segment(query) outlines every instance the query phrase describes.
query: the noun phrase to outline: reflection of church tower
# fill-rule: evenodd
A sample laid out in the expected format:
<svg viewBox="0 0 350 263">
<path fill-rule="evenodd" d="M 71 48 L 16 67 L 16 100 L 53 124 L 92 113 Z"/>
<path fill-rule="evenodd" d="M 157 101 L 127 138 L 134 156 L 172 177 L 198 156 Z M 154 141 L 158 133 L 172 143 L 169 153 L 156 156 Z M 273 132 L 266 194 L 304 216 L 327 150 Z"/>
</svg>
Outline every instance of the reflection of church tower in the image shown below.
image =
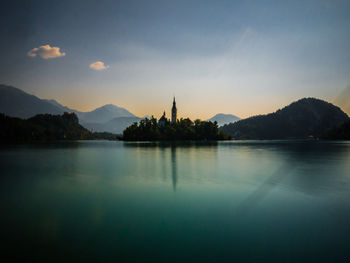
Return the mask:
<svg viewBox="0 0 350 263">
<path fill-rule="evenodd" d="M 172 109 L 172 120 L 171 118 L 172 123 L 176 123 L 177 117 L 177 110 L 176 106 L 175 97 L 174 97 Z"/>
</svg>

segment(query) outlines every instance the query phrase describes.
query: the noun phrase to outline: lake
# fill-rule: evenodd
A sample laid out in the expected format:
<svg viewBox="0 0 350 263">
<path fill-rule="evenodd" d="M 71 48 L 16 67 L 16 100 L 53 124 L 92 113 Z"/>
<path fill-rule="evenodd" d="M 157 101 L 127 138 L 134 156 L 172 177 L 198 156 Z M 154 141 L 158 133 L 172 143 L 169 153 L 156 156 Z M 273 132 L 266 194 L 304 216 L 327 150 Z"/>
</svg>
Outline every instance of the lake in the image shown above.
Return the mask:
<svg viewBox="0 0 350 263">
<path fill-rule="evenodd" d="M 0 146 L 0 193 L 1 255 L 11 255 L 13 260 L 60 262 L 322 262 L 350 262 L 350 142 L 292 141 L 230 141 L 206 143 L 132 143 L 109 141 L 78 141 L 31 145 Z"/>
</svg>

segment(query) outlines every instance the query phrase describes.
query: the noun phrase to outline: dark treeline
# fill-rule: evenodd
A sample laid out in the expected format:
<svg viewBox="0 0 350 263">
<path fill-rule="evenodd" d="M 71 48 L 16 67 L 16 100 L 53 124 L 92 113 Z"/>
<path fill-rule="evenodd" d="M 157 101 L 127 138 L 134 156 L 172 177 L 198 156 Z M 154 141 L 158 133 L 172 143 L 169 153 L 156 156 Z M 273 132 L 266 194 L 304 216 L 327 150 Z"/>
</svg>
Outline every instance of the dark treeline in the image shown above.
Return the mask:
<svg viewBox="0 0 350 263">
<path fill-rule="evenodd" d="M 93 132 L 93 139 L 96 140 L 116 140 L 120 139 L 121 135 L 120 134 L 118 135 L 113 133 L 107 132 Z"/>
<path fill-rule="evenodd" d="M 40 114 L 26 120 L 18 118 L 10 117 L 0 114 L 0 141 L 5 142 L 17 142 L 40 141 L 67 140 L 105 139 L 110 139 L 114 135 L 101 133 L 95 134 L 91 132 L 79 124 L 78 117 L 73 113 L 65 113 L 62 115 Z"/>
<path fill-rule="evenodd" d="M 168 119 L 165 123 L 161 124 L 158 123 L 157 119 L 152 117 L 151 119 L 142 119 L 139 123 L 135 123 L 130 126 L 124 130 L 123 135 L 123 140 L 130 141 L 165 141 L 198 140 L 221 140 L 230 139 L 230 137 L 224 134 L 224 132 L 218 130 L 217 122 L 204 121 L 198 120 L 192 121 L 188 118 L 179 120 L 175 123 L 171 123 Z"/>
<path fill-rule="evenodd" d="M 350 121 L 348 121 L 337 127 L 332 129 L 325 133 L 322 137 L 322 139 L 333 140 L 350 140 Z"/>
</svg>

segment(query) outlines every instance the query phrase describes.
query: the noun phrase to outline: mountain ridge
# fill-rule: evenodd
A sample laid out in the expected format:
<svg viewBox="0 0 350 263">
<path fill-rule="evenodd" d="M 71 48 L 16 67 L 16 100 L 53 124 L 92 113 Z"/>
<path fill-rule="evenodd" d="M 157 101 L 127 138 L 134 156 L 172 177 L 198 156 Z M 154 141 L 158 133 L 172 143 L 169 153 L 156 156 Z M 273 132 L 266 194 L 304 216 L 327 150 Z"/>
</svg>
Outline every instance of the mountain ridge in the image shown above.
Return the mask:
<svg viewBox="0 0 350 263">
<path fill-rule="evenodd" d="M 276 111 L 276 112 L 264 115 L 259 115 L 238 121 L 232 124 L 224 125 L 221 129 L 226 133 L 230 135 L 235 139 L 303 139 L 311 137 L 319 137 L 328 130 L 340 125 L 345 121 L 349 120 L 349 116 L 338 107 L 328 102 L 314 98 L 303 98 L 288 105 L 283 108 Z"/>
<path fill-rule="evenodd" d="M 121 107 L 111 104 L 107 104 L 92 110 L 94 111 L 84 112 L 77 112 L 78 116 L 82 123 L 104 123 L 118 117 L 136 117 L 136 116 L 127 110 Z"/>
<path fill-rule="evenodd" d="M 38 114 L 42 114 L 46 113 L 53 114 L 61 114 L 63 111 L 51 103 L 41 99 L 33 95 L 27 93 L 17 88 L 10 86 L 0 84 L 0 113 L 13 117 L 17 117 L 26 119 L 34 116 Z"/>
<path fill-rule="evenodd" d="M 94 123 L 103 123 L 111 120 L 117 117 L 137 117 L 126 109 L 112 104 L 107 104 L 99 107 L 91 111 L 83 112 L 75 110 L 61 104 L 53 99 L 41 99 L 34 95 L 29 94 L 15 87 L 2 84 L 0 84 L 0 113 L 3 113 L 8 116 L 27 119 L 38 114 L 62 114 L 66 111 L 76 113 L 79 119 L 80 123 L 84 124 L 89 122 Z"/>
</svg>

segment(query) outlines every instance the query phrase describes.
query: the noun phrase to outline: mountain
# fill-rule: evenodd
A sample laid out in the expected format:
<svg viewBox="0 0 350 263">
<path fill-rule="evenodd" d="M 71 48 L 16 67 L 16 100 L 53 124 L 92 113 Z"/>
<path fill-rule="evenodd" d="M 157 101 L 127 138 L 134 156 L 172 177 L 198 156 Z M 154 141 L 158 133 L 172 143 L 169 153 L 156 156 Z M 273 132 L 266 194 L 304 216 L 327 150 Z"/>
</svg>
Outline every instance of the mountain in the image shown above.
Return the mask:
<svg viewBox="0 0 350 263">
<path fill-rule="evenodd" d="M 93 134 L 79 124 L 78 118 L 75 113 L 65 113 L 62 115 L 40 114 L 26 120 L 18 118 L 5 116 L 4 114 L 0 114 L 0 123 L 1 127 L 0 132 L 0 141 L 9 142 L 45 141 L 56 140 L 68 140 L 91 139 L 95 138 Z"/>
<path fill-rule="evenodd" d="M 117 117 L 105 123 L 84 123 L 84 127 L 97 132 L 108 132 L 116 134 L 122 134 L 125 129 L 129 126 L 136 122 L 138 122 L 142 119 L 138 117 Z"/>
<path fill-rule="evenodd" d="M 81 121 L 81 123 L 104 123 L 118 117 L 136 117 L 126 109 L 110 104 L 108 104 L 89 112 L 77 112 L 78 116 Z"/>
<path fill-rule="evenodd" d="M 350 119 L 339 107 L 325 101 L 313 98 L 304 98 L 293 103 L 274 113 L 256 116 L 241 120 L 231 124 L 225 125 L 221 128 L 222 131 L 230 135 L 235 139 L 302 139 L 312 137 L 319 137 L 327 131 L 339 125 Z"/>
<path fill-rule="evenodd" d="M 80 121 L 83 125 L 87 123 L 105 123 L 119 117 L 137 117 L 125 109 L 111 104 L 105 105 L 89 112 L 82 112 L 75 110 L 69 108 L 52 99 L 52 100 L 41 99 L 37 97 L 24 92 L 19 89 L 10 86 L 0 85 L 0 113 L 3 113 L 8 116 L 22 118 L 26 119 L 34 116 L 38 114 L 42 114 L 46 113 L 51 114 L 62 114 L 65 112 L 75 112 Z"/>
<path fill-rule="evenodd" d="M 63 111 L 72 112 L 76 113 L 81 123 L 85 125 L 88 124 L 103 124 L 115 118 L 122 117 L 136 117 L 136 116 L 127 110 L 123 108 L 116 106 L 112 104 L 107 104 L 89 112 L 81 112 L 67 107 L 62 105 L 55 100 L 51 99 L 52 100 L 44 100 L 54 105 L 59 108 Z"/>
<path fill-rule="evenodd" d="M 35 115 L 44 113 L 55 114 L 62 114 L 64 111 L 58 107 L 48 101 L 42 100 L 37 97 L 33 95 L 28 94 L 24 92 L 19 89 L 13 87 L 0 84 L 0 113 L 4 113 L 4 114 L 9 116 L 22 118 L 26 119 Z"/>
<path fill-rule="evenodd" d="M 233 123 L 239 120 L 240 120 L 240 118 L 236 116 L 231 114 L 226 114 L 221 113 L 217 114 L 208 120 L 208 121 L 212 121 L 212 122 L 216 121 L 217 122 L 219 127 L 224 125 L 225 124 Z"/>
</svg>

